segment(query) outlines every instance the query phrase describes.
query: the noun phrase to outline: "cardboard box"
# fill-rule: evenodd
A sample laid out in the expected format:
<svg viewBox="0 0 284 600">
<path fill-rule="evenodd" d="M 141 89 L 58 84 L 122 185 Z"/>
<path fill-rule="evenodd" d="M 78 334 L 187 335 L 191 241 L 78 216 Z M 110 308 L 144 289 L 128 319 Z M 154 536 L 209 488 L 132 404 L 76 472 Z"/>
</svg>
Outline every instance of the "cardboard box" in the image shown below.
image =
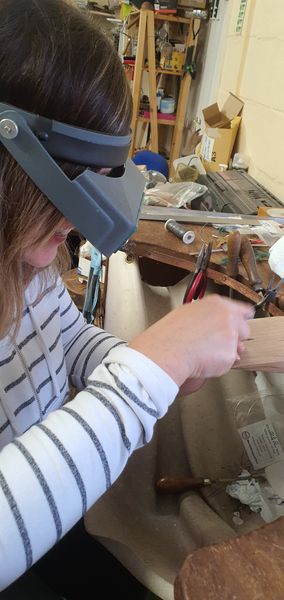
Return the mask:
<svg viewBox="0 0 284 600">
<path fill-rule="evenodd" d="M 203 109 L 203 114 L 205 122 L 205 130 L 202 136 L 200 152 L 200 155 L 206 171 L 221 171 L 220 165 L 228 165 L 236 139 L 241 119 L 240 113 L 243 107 L 243 102 L 234 95 L 230 93 L 222 109 L 220 111 L 218 104 L 215 103 Z"/>
</svg>

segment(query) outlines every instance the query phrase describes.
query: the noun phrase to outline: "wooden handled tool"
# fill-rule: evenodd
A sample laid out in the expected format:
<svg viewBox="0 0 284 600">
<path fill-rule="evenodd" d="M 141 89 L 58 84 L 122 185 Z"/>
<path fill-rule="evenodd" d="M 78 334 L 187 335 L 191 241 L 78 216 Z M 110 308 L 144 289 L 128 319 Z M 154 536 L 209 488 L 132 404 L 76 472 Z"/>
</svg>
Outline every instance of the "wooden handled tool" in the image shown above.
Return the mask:
<svg viewBox="0 0 284 600">
<path fill-rule="evenodd" d="M 211 480 L 209 479 L 199 477 L 163 477 L 157 481 L 156 486 L 157 491 L 167 493 L 181 493 L 187 491 L 201 488 L 211 484 Z"/>
<path fill-rule="evenodd" d="M 227 238 L 227 251 L 228 263 L 226 271 L 229 277 L 236 278 L 238 274 L 238 265 L 241 243 L 241 236 L 240 232 L 236 230 L 237 231 L 230 232 Z"/>
<path fill-rule="evenodd" d="M 223 478 L 213 479 L 201 477 L 169 477 L 167 476 L 159 479 L 156 483 L 156 491 L 164 493 L 184 493 L 182 492 L 198 489 L 215 484 L 228 484 L 237 481 L 245 480 L 250 477 L 246 475 L 244 476 L 237 476 L 234 478 Z M 263 474 L 253 474 L 253 478 L 263 478 Z"/>
<path fill-rule="evenodd" d="M 253 249 L 249 240 L 247 236 L 243 235 L 242 237 L 240 249 L 240 258 L 245 268 L 252 288 L 257 292 L 261 291 L 264 288 L 263 283 L 258 273 L 257 268 L 255 255 Z"/>
<path fill-rule="evenodd" d="M 238 274 L 238 261 L 240 259 L 245 269 L 251 286 L 254 291 L 258 292 L 263 289 L 263 283 L 258 273 L 255 255 L 249 239 L 246 235 L 241 235 L 239 231 L 237 230 L 230 233 L 227 238 L 227 249 L 228 263 L 226 271 L 229 277 L 237 278 Z"/>
</svg>

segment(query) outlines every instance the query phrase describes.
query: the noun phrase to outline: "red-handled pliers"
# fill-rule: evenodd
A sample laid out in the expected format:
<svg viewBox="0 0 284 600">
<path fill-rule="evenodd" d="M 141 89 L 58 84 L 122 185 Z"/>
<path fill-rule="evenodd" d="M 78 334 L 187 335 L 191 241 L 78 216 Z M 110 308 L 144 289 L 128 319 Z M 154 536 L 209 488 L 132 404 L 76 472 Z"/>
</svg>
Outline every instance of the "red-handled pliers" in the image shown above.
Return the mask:
<svg viewBox="0 0 284 600">
<path fill-rule="evenodd" d="M 207 244 L 203 244 L 197 259 L 196 266 L 195 270 L 190 279 L 185 292 L 183 300 L 183 304 L 192 302 L 193 300 L 200 299 L 204 296 L 206 289 L 207 282 L 207 278 L 206 271 L 210 260 L 212 249 L 212 244 L 211 242 Z"/>
</svg>

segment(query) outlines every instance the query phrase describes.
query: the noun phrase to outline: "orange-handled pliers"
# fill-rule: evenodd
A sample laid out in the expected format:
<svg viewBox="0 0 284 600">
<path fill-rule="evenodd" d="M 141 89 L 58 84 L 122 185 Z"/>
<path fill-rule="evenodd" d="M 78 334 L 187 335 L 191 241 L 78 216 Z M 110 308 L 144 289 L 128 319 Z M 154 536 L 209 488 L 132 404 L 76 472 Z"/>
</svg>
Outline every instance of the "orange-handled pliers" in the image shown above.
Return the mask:
<svg viewBox="0 0 284 600">
<path fill-rule="evenodd" d="M 201 249 L 197 259 L 196 266 L 195 270 L 190 279 L 185 292 L 183 300 L 183 304 L 192 302 L 193 300 L 200 299 L 204 296 L 206 289 L 207 281 L 207 277 L 206 273 L 208 265 L 210 260 L 212 249 L 212 244 L 211 242 L 207 244 L 204 243 Z"/>
</svg>

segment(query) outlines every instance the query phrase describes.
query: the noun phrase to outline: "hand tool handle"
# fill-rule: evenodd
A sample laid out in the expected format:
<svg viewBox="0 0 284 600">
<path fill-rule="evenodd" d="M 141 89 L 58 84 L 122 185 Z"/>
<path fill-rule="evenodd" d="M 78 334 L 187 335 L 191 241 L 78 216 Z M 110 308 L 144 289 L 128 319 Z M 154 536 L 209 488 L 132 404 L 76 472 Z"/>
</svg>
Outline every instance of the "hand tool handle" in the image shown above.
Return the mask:
<svg viewBox="0 0 284 600">
<path fill-rule="evenodd" d="M 191 490 L 198 489 L 211 484 L 210 479 L 203 478 L 197 477 L 163 477 L 156 482 L 156 487 L 157 491 L 165 493 L 180 493 Z"/>
<path fill-rule="evenodd" d="M 259 291 L 263 289 L 263 283 L 258 273 L 257 268 L 255 256 L 253 249 L 249 240 L 247 236 L 243 235 L 242 237 L 240 251 L 240 258 L 244 266 L 248 276 L 249 281 L 254 291 Z"/>
<path fill-rule="evenodd" d="M 230 232 L 227 238 L 227 251 L 228 263 L 226 271 L 228 276 L 233 277 L 231 278 L 236 278 L 238 274 L 238 266 L 239 256 L 241 244 L 241 235 L 239 231 Z"/>
</svg>

